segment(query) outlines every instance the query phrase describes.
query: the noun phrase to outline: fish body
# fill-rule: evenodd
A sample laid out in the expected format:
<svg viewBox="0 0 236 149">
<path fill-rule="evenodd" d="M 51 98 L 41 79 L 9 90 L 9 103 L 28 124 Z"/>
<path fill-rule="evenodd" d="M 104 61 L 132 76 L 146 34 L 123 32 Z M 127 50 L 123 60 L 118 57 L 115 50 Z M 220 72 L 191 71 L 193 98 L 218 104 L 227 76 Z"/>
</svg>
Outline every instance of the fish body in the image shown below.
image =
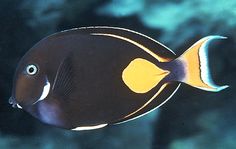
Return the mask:
<svg viewBox="0 0 236 149">
<path fill-rule="evenodd" d="M 202 39 L 195 44 L 180 56 L 176 56 L 176 54 L 164 45 L 147 36 L 127 29 L 111 27 L 87 27 L 68 30 L 57 33 L 45 38 L 30 49 L 20 61 L 16 70 L 13 82 L 13 88 L 12 95 L 9 102 L 15 106 L 22 108 L 43 122 L 62 128 L 76 130 L 86 130 L 100 128 L 110 124 L 115 124 L 125 122 L 139 117 L 155 109 L 165 103 L 177 90 L 182 82 L 198 88 L 209 91 L 220 91 L 228 86 L 218 86 L 213 83 L 211 79 L 207 61 L 207 44 L 213 39 L 220 39 L 225 37 L 217 36 L 209 36 Z"/>
</svg>

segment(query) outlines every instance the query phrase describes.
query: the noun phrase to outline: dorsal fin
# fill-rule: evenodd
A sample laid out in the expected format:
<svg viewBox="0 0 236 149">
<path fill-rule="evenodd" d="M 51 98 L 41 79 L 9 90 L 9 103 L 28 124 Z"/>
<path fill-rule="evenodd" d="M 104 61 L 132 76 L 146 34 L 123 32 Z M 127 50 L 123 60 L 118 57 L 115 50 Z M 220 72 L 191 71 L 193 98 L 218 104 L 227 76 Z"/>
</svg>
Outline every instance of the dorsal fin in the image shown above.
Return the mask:
<svg viewBox="0 0 236 149">
<path fill-rule="evenodd" d="M 58 68 L 54 82 L 52 89 L 54 94 L 55 95 L 66 98 L 70 94 L 72 90 L 75 86 L 74 87 L 73 79 L 74 75 L 73 68 L 71 60 L 69 56 L 67 56 L 61 63 Z"/>
<path fill-rule="evenodd" d="M 84 27 L 77 29 L 73 29 L 81 33 L 95 35 L 101 35 L 108 36 L 125 40 L 130 42 L 136 45 L 137 46 L 138 45 L 141 49 L 146 48 L 146 50 L 144 50 L 153 56 L 161 62 L 167 62 L 175 58 L 175 53 L 171 50 L 159 42 L 147 36 L 137 32 L 127 29 L 122 28 L 114 27 L 96 26 L 98 27 Z M 156 57 L 154 56 L 157 55 Z"/>
</svg>

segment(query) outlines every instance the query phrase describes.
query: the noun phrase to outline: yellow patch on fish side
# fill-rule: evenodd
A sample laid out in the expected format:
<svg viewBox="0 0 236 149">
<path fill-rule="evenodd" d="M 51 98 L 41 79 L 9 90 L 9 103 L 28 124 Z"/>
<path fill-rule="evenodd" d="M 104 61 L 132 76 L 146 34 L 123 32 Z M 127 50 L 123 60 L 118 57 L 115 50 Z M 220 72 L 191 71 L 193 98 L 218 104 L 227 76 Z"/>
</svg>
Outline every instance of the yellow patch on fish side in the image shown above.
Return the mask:
<svg viewBox="0 0 236 149">
<path fill-rule="evenodd" d="M 154 64 L 144 59 L 140 58 L 137 58 L 130 62 L 130 63 L 124 70 L 122 74 L 122 78 L 124 82 L 133 92 L 138 93 L 145 93 L 149 91 L 157 85 L 165 76 L 169 74 L 169 71 L 168 71 L 161 69 Z"/>
</svg>

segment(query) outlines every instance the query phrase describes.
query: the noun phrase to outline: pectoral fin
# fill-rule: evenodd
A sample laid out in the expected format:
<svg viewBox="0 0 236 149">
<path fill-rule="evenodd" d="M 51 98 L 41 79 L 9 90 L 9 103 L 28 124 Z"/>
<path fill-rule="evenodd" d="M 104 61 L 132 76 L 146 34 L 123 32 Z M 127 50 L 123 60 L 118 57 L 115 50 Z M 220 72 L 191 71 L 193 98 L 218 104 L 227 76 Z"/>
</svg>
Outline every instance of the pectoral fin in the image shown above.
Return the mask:
<svg viewBox="0 0 236 149">
<path fill-rule="evenodd" d="M 169 71 L 161 69 L 154 64 L 144 59 L 140 58 L 137 58 L 130 62 L 130 63 L 124 70 L 122 74 L 122 78 L 124 82 L 129 88 L 131 90 L 136 93 L 145 93 L 149 91 L 157 85 L 165 76 L 169 74 Z"/>
<path fill-rule="evenodd" d="M 71 60 L 70 61 L 70 57 L 66 57 L 61 63 L 57 71 L 56 75 L 52 89 L 55 95 L 66 97 L 72 92 L 72 88 L 73 89 L 76 87 L 74 81 L 74 72 Z"/>
</svg>

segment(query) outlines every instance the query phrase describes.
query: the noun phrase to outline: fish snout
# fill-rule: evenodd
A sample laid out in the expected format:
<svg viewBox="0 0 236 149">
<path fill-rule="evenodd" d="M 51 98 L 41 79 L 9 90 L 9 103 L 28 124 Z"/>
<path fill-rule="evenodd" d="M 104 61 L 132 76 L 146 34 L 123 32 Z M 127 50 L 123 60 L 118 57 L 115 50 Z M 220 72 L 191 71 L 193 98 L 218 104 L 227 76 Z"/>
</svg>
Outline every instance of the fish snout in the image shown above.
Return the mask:
<svg viewBox="0 0 236 149">
<path fill-rule="evenodd" d="M 10 103 L 8 104 L 11 104 L 13 108 L 19 108 L 19 104 L 17 103 L 15 98 L 11 96 L 12 97 L 10 97 L 8 102 Z"/>
<path fill-rule="evenodd" d="M 8 104 L 12 104 L 16 103 L 16 102 L 15 98 L 11 96 L 8 101 L 10 103 Z"/>
</svg>

